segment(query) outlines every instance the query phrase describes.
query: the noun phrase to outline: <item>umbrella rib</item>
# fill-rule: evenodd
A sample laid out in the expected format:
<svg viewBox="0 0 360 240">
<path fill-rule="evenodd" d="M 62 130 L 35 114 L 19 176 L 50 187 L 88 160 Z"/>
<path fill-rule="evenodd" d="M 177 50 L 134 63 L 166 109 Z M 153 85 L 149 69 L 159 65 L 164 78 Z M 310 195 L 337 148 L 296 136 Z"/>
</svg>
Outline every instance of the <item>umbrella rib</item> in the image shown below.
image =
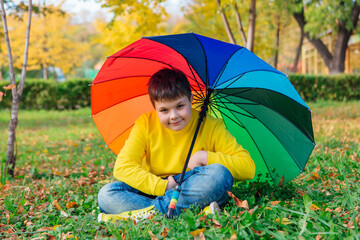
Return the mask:
<svg viewBox="0 0 360 240">
<path fill-rule="evenodd" d="M 211 101 L 209 107 L 209 108 L 214 114 L 216 118 L 219 118 L 215 111 L 214 112 L 214 108 L 217 109 L 217 107 L 215 103 L 214 105 Z"/>
<path fill-rule="evenodd" d="M 220 109 L 219 107 L 213 107 L 215 108 L 223 115 L 225 116 L 236 124 L 242 128 L 246 129 L 245 128 L 244 125 L 240 124 L 240 120 L 239 122 L 237 122 L 226 114 L 221 110 Z"/>
<path fill-rule="evenodd" d="M 107 147 L 112 143 L 119 137 L 135 125 L 133 123 L 132 125 L 123 131 L 110 142 L 108 143 L 110 144 L 106 144 Z"/>
<path fill-rule="evenodd" d="M 109 106 L 108 106 L 100 111 L 99 111 L 91 116 L 94 116 L 112 107 L 127 101 L 133 99 L 147 95 L 149 94 L 147 93 L 143 93 L 145 94 L 136 95 L 136 96 L 121 100 L 122 101 L 113 104 Z"/>
<path fill-rule="evenodd" d="M 219 97 L 218 100 L 218 101 L 222 103 L 224 108 L 225 108 L 231 112 L 235 112 L 246 117 L 248 117 L 253 119 L 257 119 L 256 117 L 248 112 L 251 115 L 249 115 L 245 114 L 229 108 L 227 105 L 226 107 L 226 102 L 225 104 L 222 100 L 221 101 Z M 224 98 L 228 101 L 227 103 L 233 103 L 231 102 L 225 97 L 222 97 Z M 238 108 L 243 109 L 241 108 L 235 104 L 233 105 L 236 106 Z M 247 112 L 248 111 L 244 110 L 245 111 Z"/>
<path fill-rule="evenodd" d="M 200 85 L 194 74 L 194 71 L 193 73 L 192 68 L 189 62 L 187 61 L 188 66 L 192 74 L 194 79 L 197 84 L 199 89 L 201 89 Z M 200 91 L 202 97 L 206 97 L 202 94 L 202 91 Z M 196 89 L 195 91 L 197 92 Z"/>
<path fill-rule="evenodd" d="M 251 87 L 253 88 L 246 88 L 242 91 L 237 92 L 233 94 L 229 93 L 222 93 L 225 94 L 231 96 L 239 97 L 236 95 L 240 94 L 245 93 L 249 91 L 251 91 L 255 89 L 259 89 L 257 88 Z M 222 89 L 221 91 L 215 92 L 217 93 L 221 93 L 224 91 L 222 90 L 227 90 L 226 89 Z M 240 96 L 239 98 L 241 98 Z"/>
<path fill-rule="evenodd" d="M 244 74 L 241 75 L 236 78 L 229 84 L 225 87 L 220 90 L 221 91 L 215 91 L 217 92 L 213 95 L 215 96 L 220 93 L 227 89 L 229 86 L 233 84 L 241 78 Z"/>
<path fill-rule="evenodd" d="M 252 140 L 262 158 L 264 163 L 265 163 L 267 169 L 270 174 L 272 179 L 273 179 L 274 182 L 274 179 L 273 174 L 272 174 L 266 161 L 265 160 L 264 156 L 261 150 L 257 144 L 253 137 L 246 127 L 244 125 L 240 126 L 241 125 L 237 124 L 241 127 L 246 131 Z M 237 122 L 230 117 L 223 113 L 222 112 L 220 109 L 218 109 L 221 113 L 225 115 L 227 118 L 236 123 Z M 237 121 L 242 122 L 233 114 L 234 113 L 230 111 L 230 112 Z M 258 120 L 257 117 L 256 119 Z M 245 109 L 244 111 L 246 111 Z M 221 103 L 221 100 L 220 101 Z"/>
<path fill-rule="evenodd" d="M 212 85 L 212 87 L 216 86 L 219 81 L 219 80 L 221 77 L 221 76 L 225 70 L 228 63 L 227 61 L 225 65 L 224 63 L 223 69 L 222 67 L 221 71 L 218 76 L 216 80 Z"/>
<path fill-rule="evenodd" d="M 278 137 L 265 123 L 255 116 L 251 114 L 253 117 L 253 119 L 257 119 L 260 123 L 261 122 L 264 127 L 275 137 L 284 148 L 288 154 L 293 158 L 291 159 L 295 159 L 295 158 L 291 152 L 287 151 L 287 149 L 284 145 L 280 140 Z M 298 167 L 300 171 L 302 168 L 297 161 L 294 160 L 295 163 Z M 235 106 L 249 113 L 250 114 L 248 111 L 236 105 Z M 290 123 L 294 126 L 300 131 L 291 121 Z M 221 98 L 224 98 L 229 101 L 225 96 Z M 223 103 L 222 100 L 219 99 L 219 101 Z M 281 116 L 285 118 L 282 114 Z M 230 111 L 229 108 L 228 110 Z M 237 119 L 236 116 L 235 118 Z M 265 105 L 264 107 L 266 107 Z M 233 111 L 232 109 L 231 111 Z"/>
</svg>

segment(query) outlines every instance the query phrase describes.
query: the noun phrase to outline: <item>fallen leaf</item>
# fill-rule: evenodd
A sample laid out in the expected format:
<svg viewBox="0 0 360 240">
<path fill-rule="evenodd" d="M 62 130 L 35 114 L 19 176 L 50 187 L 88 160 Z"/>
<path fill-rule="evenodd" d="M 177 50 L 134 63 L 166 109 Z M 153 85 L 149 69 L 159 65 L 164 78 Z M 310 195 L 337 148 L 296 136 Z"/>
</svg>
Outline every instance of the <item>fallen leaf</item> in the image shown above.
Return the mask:
<svg viewBox="0 0 360 240">
<path fill-rule="evenodd" d="M 269 203 L 273 206 L 274 206 L 281 202 L 282 201 L 272 201 Z"/>
<path fill-rule="evenodd" d="M 61 207 L 56 200 L 54 200 L 53 205 L 54 208 L 58 210 L 59 210 L 63 209 Z"/>
<path fill-rule="evenodd" d="M 329 175 L 328 173 L 328 178 L 334 178 L 340 175 L 336 173 L 330 173 Z"/>
<path fill-rule="evenodd" d="M 53 174 L 53 175 L 58 176 L 66 177 L 70 176 L 70 171 L 67 169 L 66 168 L 64 172 L 61 172 L 54 168 L 52 168 Z"/>
<path fill-rule="evenodd" d="M 198 229 L 194 231 L 190 232 L 190 236 L 191 235 L 194 237 L 205 231 L 205 228 L 200 228 L 202 229 Z"/>
<path fill-rule="evenodd" d="M 66 204 L 66 208 L 68 209 L 73 208 L 77 208 L 78 206 L 79 205 L 75 202 L 69 202 Z"/>
<path fill-rule="evenodd" d="M 236 240 L 237 238 L 237 237 L 236 233 L 232 233 L 234 234 L 230 237 L 230 240 Z"/>
<path fill-rule="evenodd" d="M 247 200 L 241 201 L 243 200 L 238 199 L 232 192 L 228 191 L 227 190 L 228 195 L 233 198 L 233 199 L 235 202 L 236 206 L 243 208 L 246 208 L 244 209 L 249 210 L 249 206 Z"/>
<path fill-rule="evenodd" d="M 43 227 L 39 229 L 37 229 L 37 232 L 44 231 L 51 231 L 52 229 L 52 227 Z"/>
<path fill-rule="evenodd" d="M 63 226 L 61 225 L 56 225 L 51 229 L 55 231 L 56 231 L 57 228 Z"/>
<path fill-rule="evenodd" d="M 321 240 L 321 235 L 319 233 L 316 237 L 316 240 Z"/>
<path fill-rule="evenodd" d="M 168 233 L 170 230 L 169 229 L 165 227 L 162 233 L 161 232 L 161 237 L 165 238 L 166 236 L 167 238 Z"/>
<path fill-rule="evenodd" d="M 278 186 L 281 187 L 283 186 L 284 178 L 285 180 L 284 176 L 284 174 L 281 178 Z"/>
<path fill-rule="evenodd" d="M 149 220 L 153 218 L 154 217 L 152 213 L 147 217 L 146 221 L 147 220 Z"/>
<path fill-rule="evenodd" d="M 19 203 L 18 206 L 17 211 L 17 215 L 19 215 L 23 213 L 24 211 L 24 209 L 21 203 Z"/>
<path fill-rule="evenodd" d="M 28 228 L 30 225 L 34 225 L 33 224 L 31 221 L 27 220 L 25 220 L 24 223 Z"/>
<path fill-rule="evenodd" d="M 200 234 L 194 237 L 194 240 L 206 240 L 205 236 L 204 236 L 203 232 L 200 232 Z"/>
<path fill-rule="evenodd" d="M 12 185 L 8 183 L 4 185 L 3 184 L 1 191 L 4 192 L 9 190 L 12 186 Z"/>
<path fill-rule="evenodd" d="M 213 223 L 213 227 L 216 228 L 222 228 L 222 226 L 219 221 L 218 221 L 214 219 L 210 219 L 209 221 Z"/>
<path fill-rule="evenodd" d="M 16 87 L 16 85 L 10 84 L 11 85 L 4 86 L 3 89 L 8 90 L 10 90 Z"/>
<path fill-rule="evenodd" d="M 334 211 L 339 213 L 343 210 L 342 209 L 341 207 L 337 207 Z"/>
<path fill-rule="evenodd" d="M 310 208 L 311 210 L 315 211 L 320 209 L 317 205 L 313 204 L 312 204 Z"/>
<path fill-rule="evenodd" d="M 349 229 L 354 229 L 355 228 L 353 222 L 354 221 L 350 221 L 346 224 L 343 224 L 343 226 Z"/>
<path fill-rule="evenodd" d="M 261 235 L 262 231 L 255 230 L 253 227 L 251 227 L 252 231 L 257 235 L 259 235 L 257 236 Z"/>
<path fill-rule="evenodd" d="M 270 207 L 265 207 L 265 210 L 272 210 L 272 208 Z"/>
<path fill-rule="evenodd" d="M 158 238 L 153 234 L 151 230 L 148 231 L 148 232 L 151 238 L 151 240 L 158 240 Z"/>
<path fill-rule="evenodd" d="M 300 196 L 302 197 L 307 193 L 305 191 L 298 189 L 298 191 L 297 191 Z"/>
<path fill-rule="evenodd" d="M 312 172 L 311 175 L 313 176 L 311 176 L 307 179 L 308 181 L 311 180 L 316 180 L 321 179 L 317 172 Z"/>
<path fill-rule="evenodd" d="M 274 222 L 284 224 L 285 225 L 292 224 L 292 222 L 287 218 L 282 218 L 281 223 L 280 220 L 279 218 L 278 218 L 274 220 L 276 221 Z"/>
<path fill-rule="evenodd" d="M 74 236 L 72 232 L 68 232 L 68 233 L 62 235 L 62 240 L 69 239 L 71 239 L 78 240 L 78 239 L 75 235 Z"/>
<path fill-rule="evenodd" d="M 333 211 L 329 208 L 327 208 L 326 207 L 325 212 L 331 212 Z"/>
</svg>

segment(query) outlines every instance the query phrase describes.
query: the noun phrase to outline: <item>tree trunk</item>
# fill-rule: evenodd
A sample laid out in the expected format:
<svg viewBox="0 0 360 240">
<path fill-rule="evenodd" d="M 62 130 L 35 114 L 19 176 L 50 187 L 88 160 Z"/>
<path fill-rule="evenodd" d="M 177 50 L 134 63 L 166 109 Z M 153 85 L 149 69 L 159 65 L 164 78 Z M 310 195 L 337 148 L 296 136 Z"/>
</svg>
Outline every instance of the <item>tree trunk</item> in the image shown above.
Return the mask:
<svg viewBox="0 0 360 240">
<path fill-rule="evenodd" d="M 292 73 L 296 73 L 298 64 L 299 61 L 302 48 L 304 36 L 304 29 L 300 27 L 301 28 L 300 31 L 301 31 L 300 35 L 300 39 L 299 44 L 296 51 L 296 55 L 295 57 L 293 66 L 291 70 Z"/>
<path fill-rule="evenodd" d="M 30 32 L 31 23 L 32 5 L 32 0 L 29 0 L 28 18 L 25 43 L 25 47 L 23 65 L 21 79 L 17 88 L 12 88 L 12 96 L 11 117 L 8 130 L 8 140 L 7 151 L 6 168 L 9 175 L 14 176 L 16 161 L 15 142 L 16 144 L 16 129 L 18 121 L 18 116 L 19 102 L 25 82 L 26 74 L 27 60 L 29 44 Z M 10 76 L 10 80 L 11 84 L 16 85 L 11 47 L 10 42 L 6 18 L 6 13 L 4 7 L 4 0 L 1 0 L 1 12 L 6 43 L 8 54 L 9 66 Z"/>
<path fill-rule="evenodd" d="M 46 80 L 48 79 L 48 73 L 47 68 L 44 64 L 43 67 L 43 79 Z"/>
<path fill-rule="evenodd" d="M 250 8 L 249 13 L 249 22 L 248 35 L 246 48 L 250 50 L 251 51 L 253 51 L 254 47 L 255 28 L 256 18 L 256 0 L 251 0 Z"/>
<path fill-rule="evenodd" d="M 280 36 L 280 17 L 278 16 L 276 16 L 277 21 L 276 34 L 276 44 L 275 48 L 274 63 L 274 68 L 277 69 L 278 61 L 279 50 Z"/>
<path fill-rule="evenodd" d="M 308 32 L 304 34 L 308 40 L 309 40 L 319 53 L 323 59 L 326 65 L 329 69 L 329 74 L 335 74 L 344 72 L 344 65 L 347 46 L 349 40 L 353 30 L 346 30 L 346 21 L 338 21 L 337 28 L 338 26 L 338 35 L 336 41 L 334 53 L 332 54 L 320 38 L 311 38 Z M 355 0 L 354 5 L 352 9 L 351 17 L 351 21 L 353 25 L 353 29 L 356 29 L 359 16 L 360 12 L 360 7 Z M 296 20 L 301 28 L 304 28 L 306 21 L 304 15 L 304 8 L 300 13 L 294 13 L 293 15 Z"/>
<path fill-rule="evenodd" d="M 224 24 L 225 29 L 227 33 L 229 40 L 231 43 L 236 44 L 236 42 L 232 32 L 226 16 L 224 11 L 222 7 L 221 8 L 221 4 L 220 0 L 217 0 L 217 3 L 220 9 L 220 13 L 222 18 L 222 20 Z"/>
<path fill-rule="evenodd" d="M 243 42 L 243 46 L 246 46 L 247 44 L 247 40 L 245 32 L 243 28 L 243 27 L 240 14 L 239 15 L 239 11 L 236 3 L 235 2 L 234 6 L 236 18 L 238 26 Z"/>
</svg>

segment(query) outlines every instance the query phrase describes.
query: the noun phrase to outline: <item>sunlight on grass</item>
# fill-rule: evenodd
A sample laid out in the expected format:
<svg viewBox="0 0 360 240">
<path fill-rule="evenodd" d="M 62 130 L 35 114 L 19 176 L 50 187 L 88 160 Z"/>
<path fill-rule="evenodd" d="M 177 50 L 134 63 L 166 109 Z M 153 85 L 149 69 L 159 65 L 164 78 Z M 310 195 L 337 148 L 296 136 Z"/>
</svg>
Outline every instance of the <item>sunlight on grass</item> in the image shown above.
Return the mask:
<svg viewBox="0 0 360 240">
<path fill-rule="evenodd" d="M 228 239 L 237 237 L 239 239 L 260 238 L 269 239 L 273 237 L 277 239 L 353 239 L 359 231 L 360 175 L 360 127 L 360 102 L 323 102 L 309 103 L 312 113 L 314 133 L 317 144 L 303 173 L 284 187 L 273 186 L 266 182 L 235 183 L 232 191 L 236 199 L 229 198 L 229 202 L 222 210 L 222 216 L 204 216 L 199 209 L 188 210 L 179 217 L 170 221 L 157 213 L 147 220 L 134 225 L 133 221 L 124 221 L 117 224 L 101 224 L 96 222 L 96 217 L 99 212 L 97 205 L 97 193 L 106 182 L 113 181 L 112 172 L 116 156 L 105 145 L 90 115 L 90 108 L 68 111 L 20 111 L 17 132 L 17 142 L 18 152 L 15 179 L 9 179 L 5 186 L 0 186 L 0 238 L 14 236 L 25 239 L 53 236 L 59 239 L 75 236 L 79 239 L 106 239 L 110 237 L 132 239 L 182 239 L 193 238 L 193 234 L 202 234 L 207 239 Z M 9 111 L 1 110 L 0 115 L 0 129 L 6 133 L 9 119 Z M 7 134 L 1 134 L 0 139 L 0 156 L 4 162 L 7 140 Z M 247 200 L 246 208 L 237 204 Z"/>
</svg>

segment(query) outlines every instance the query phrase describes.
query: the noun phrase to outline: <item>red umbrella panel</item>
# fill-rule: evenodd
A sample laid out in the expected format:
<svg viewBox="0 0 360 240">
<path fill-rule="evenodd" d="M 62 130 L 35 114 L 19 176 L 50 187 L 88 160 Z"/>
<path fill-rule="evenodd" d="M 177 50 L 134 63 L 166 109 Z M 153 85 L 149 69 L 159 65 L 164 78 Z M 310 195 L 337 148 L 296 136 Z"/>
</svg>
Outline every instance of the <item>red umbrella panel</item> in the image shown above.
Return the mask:
<svg viewBox="0 0 360 240">
<path fill-rule="evenodd" d="M 148 39 L 141 39 L 107 58 L 91 86 L 91 101 L 92 117 L 104 140 L 108 147 L 116 154 L 118 154 L 125 142 L 136 119 L 144 113 L 152 111 L 154 109 L 150 101 L 147 91 L 147 84 L 150 77 L 160 69 L 167 68 L 174 66 L 185 73 L 193 90 L 198 91 L 205 88 L 204 84 L 195 80 L 200 78 L 184 57 L 173 49 L 161 44 Z"/>
</svg>

